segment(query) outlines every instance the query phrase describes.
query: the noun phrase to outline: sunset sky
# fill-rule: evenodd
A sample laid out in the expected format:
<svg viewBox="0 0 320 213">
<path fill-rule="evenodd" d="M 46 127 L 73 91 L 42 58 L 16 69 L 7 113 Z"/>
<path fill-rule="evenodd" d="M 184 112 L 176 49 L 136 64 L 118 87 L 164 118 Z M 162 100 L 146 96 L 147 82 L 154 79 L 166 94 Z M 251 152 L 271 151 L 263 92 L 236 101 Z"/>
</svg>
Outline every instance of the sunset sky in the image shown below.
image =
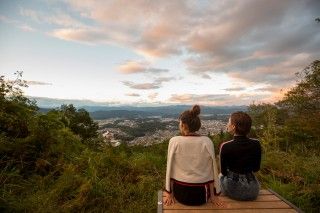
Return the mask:
<svg viewBox="0 0 320 213">
<path fill-rule="evenodd" d="M 170 0 L 166 1 L 118 0 L 111 1 L 101 0 L 32 0 L 28 1 L 0 0 L 0 75 L 5 75 L 7 79 L 13 79 L 15 70 L 23 70 L 23 79 L 28 81 L 30 86 L 24 92 L 29 96 L 65 99 L 83 99 L 114 104 L 178 104 L 235 105 L 249 104 L 253 102 L 272 102 L 278 99 L 286 90 L 294 85 L 296 80 L 295 73 L 301 70 L 314 60 L 320 58 L 320 24 L 314 20 L 320 16 L 320 0 L 280 0 L 200 1 Z"/>
</svg>

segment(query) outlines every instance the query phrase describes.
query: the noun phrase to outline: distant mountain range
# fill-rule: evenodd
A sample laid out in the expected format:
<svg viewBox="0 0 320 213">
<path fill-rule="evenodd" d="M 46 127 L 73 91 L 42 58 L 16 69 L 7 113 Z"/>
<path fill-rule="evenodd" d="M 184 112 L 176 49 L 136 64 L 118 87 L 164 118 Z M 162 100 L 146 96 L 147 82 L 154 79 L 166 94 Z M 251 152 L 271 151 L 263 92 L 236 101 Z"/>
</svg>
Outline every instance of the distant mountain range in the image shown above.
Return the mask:
<svg viewBox="0 0 320 213">
<path fill-rule="evenodd" d="M 83 108 L 87 110 L 90 114 L 93 119 L 103 119 L 119 117 L 122 118 L 148 117 L 149 116 L 176 117 L 183 111 L 191 108 L 191 105 L 177 105 L 155 106 L 142 106 L 118 105 L 120 106 L 109 105 L 106 103 L 101 103 L 88 100 L 80 100 L 60 99 L 56 99 L 33 97 L 27 97 L 30 99 L 36 101 L 39 108 L 41 112 L 46 112 L 51 109 L 59 107 L 63 104 L 72 104 L 78 108 Z M 247 108 L 247 106 L 201 106 L 201 115 L 220 115 L 229 114 L 235 111 L 245 111 Z"/>
<path fill-rule="evenodd" d="M 70 99 L 58 99 L 42 97 L 35 97 L 29 96 L 27 97 L 31 100 L 35 100 L 40 108 L 54 108 L 59 107 L 64 104 L 72 104 L 76 107 L 90 106 L 95 107 L 101 107 L 110 106 L 110 104 L 108 103 L 102 102 L 96 102 L 89 100 Z"/>
<path fill-rule="evenodd" d="M 104 119 L 116 117 L 128 118 L 143 117 L 153 116 L 170 117 L 178 117 L 180 113 L 192 107 L 188 105 L 172 105 L 170 106 L 148 107 L 137 107 L 129 106 L 121 107 L 106 107 L 102 110 L 96 111 L 91 111 L 90 114 L 93 119 Z M 235 111 L 244 111 L 248 108 L 245 106 L 202 106 L 201 111 L 201 115 L 228 115 Z"/>
</svg>

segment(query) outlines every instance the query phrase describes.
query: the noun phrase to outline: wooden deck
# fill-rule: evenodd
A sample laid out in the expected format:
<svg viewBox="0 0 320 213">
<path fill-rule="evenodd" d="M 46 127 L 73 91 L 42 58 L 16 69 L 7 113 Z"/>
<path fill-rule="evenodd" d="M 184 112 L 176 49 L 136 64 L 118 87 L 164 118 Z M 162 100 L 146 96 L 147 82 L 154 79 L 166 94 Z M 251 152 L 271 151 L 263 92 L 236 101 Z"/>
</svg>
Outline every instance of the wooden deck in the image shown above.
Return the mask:
<svg viewBox="0 0 320 213">
<path fill-rule="evenodd" d="M 269 189 L 270 190 L 260 190 L 260 193 L 258 197 L 255 201 L 236 201 L 222 195 L 220 199 L 226 203 L 226 207 L 218 207 L 210 203 L 205 204 L 200 206 L 187 206 L 176 202 L 174 205 L 168 206 L 163 205 L 162 200 L 163 194 L 162 190 L 158 192 L 158 213 L 181 213 L 185 212 L 194 213 L 205 213 L 209 212 L 226 213 L 286 213 L 290 213 L 303 212 L 292 204 L 276 193 Z"/>
</svg>

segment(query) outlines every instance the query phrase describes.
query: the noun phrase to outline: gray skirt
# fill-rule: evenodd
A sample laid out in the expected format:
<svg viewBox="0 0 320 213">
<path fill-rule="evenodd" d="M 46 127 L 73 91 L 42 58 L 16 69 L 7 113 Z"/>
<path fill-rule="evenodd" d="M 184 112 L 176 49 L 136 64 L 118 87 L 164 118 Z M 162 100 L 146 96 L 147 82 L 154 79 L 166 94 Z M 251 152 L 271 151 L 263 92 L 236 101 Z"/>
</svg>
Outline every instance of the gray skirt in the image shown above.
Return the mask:
<svg viewBox="0 0 320 213">
<path fill-rule="evenodd" d="M 253 173 L 243 174 L 239 174 L 229 171 L 228 170 L 227 176 L 222 176 L 224 175 L 220 174 L 220 181 L 221 185 L 222 193 L 231 198 L 237 200 L 246 201 L 251 200 L 255 200 L 259 194 L 260 186 L 260 184 L 257 179 Z"/>
</svg>

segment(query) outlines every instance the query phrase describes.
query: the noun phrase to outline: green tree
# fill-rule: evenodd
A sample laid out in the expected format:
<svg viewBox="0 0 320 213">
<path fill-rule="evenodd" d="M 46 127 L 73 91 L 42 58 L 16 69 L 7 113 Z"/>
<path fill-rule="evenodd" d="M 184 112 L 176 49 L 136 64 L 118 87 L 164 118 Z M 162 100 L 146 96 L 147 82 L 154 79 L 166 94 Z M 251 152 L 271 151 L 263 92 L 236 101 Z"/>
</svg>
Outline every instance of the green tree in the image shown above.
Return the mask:
<svg viewBox="0 0 320 213">
<path fill-rule="evenodd" d="M 303 70 L 296 74 L 299 78 L 297 85 L 292 89 L 286 93 L 284 98 L 276 104 L 279 108 L 284 110 L 287 112 L 288 118 L 286 121 L 287 130 L 289 131 L 288 134 L 292 136 L 290 139 L 308 147 L 310 146 L 315 147 L 319 147 L 320 135 L 320 66 L 320 61 L 316 60 Z"/>
<path fill-rule="evenodd" d="M 4 76 L 0 76 L 0 132 L 4 133 L 5 135 L 19 138 L 28 136 L 29 132 L 28 126 L 32 119 L 36 114 L 38 109 L 35 103 L 24 96 L 21 88 L 28 86 L 25 81 L 21 80 L 22 72 L 18 71 L 14 74 L 16 75 L 16 79 L 12 81 L 8 80 L 5 80 Z"/>
<path fill-rule="evenodd" d="M 281 149 L 288 151 L 290 147 L 296 147 L 297 150 L 304 151 L 319 147 L 320 135 L 320 128 L 319 130 L 320 122 L 320 61 L 316 60 L 300 72 L 296 74 L 298 78 L 297 85 L 286 93 L 283 99 L 273 105 L 274 104 L 268 104 L 250 105 L 248 110 L 253 119 L 253 131 L 261 140 L 266 145 L 276 147 L 280 146 Z"/>
<path fill-rule="evenodd" d="M 320 111 L 320 61 L 316 60 L 310 65 L 303 70 L 303 71 L 296 74 L 299 78 L 298 83 L 295 87 L 285 94 L 285 98 L 277 103 L 277 105 L 284 109 L 288 110 L 289 114 L 294 115 L 307 115 L 312 118 L 315 115 L 319 115 Z"/>
<path fill-rule="evenodd" d="M 271 104 L 263 104 L 255 105 L 253 104 L 248 107 L 248 112 L 251 116 L 253 120 L 252 130 L 252 134 L 257 135 L 260 139 L 265 148 L 273 147 L 272 148 L 272 149 L 277 148 L 279 148 L 277 132 L 278 126 L 282 121 L 282 119 L 279 115 L 281 114 L 278 110 L 276 106 Z"/>
<path fill-rule="evenodd" d="M 84 140 L 95 137 L 97 137 L 98 124 L 97 123 L 93 121 L 88 112 L 84 109 L 77 109 L 71 104 L 69 105 L 62 105 L 58 111 L 61 115 L 61 120 L 64 124 L 67 127 L 71 129 L 74 133 L 78 135 Z M 52 110 L 55 111 L 57 110 Z"/>
</svg>

